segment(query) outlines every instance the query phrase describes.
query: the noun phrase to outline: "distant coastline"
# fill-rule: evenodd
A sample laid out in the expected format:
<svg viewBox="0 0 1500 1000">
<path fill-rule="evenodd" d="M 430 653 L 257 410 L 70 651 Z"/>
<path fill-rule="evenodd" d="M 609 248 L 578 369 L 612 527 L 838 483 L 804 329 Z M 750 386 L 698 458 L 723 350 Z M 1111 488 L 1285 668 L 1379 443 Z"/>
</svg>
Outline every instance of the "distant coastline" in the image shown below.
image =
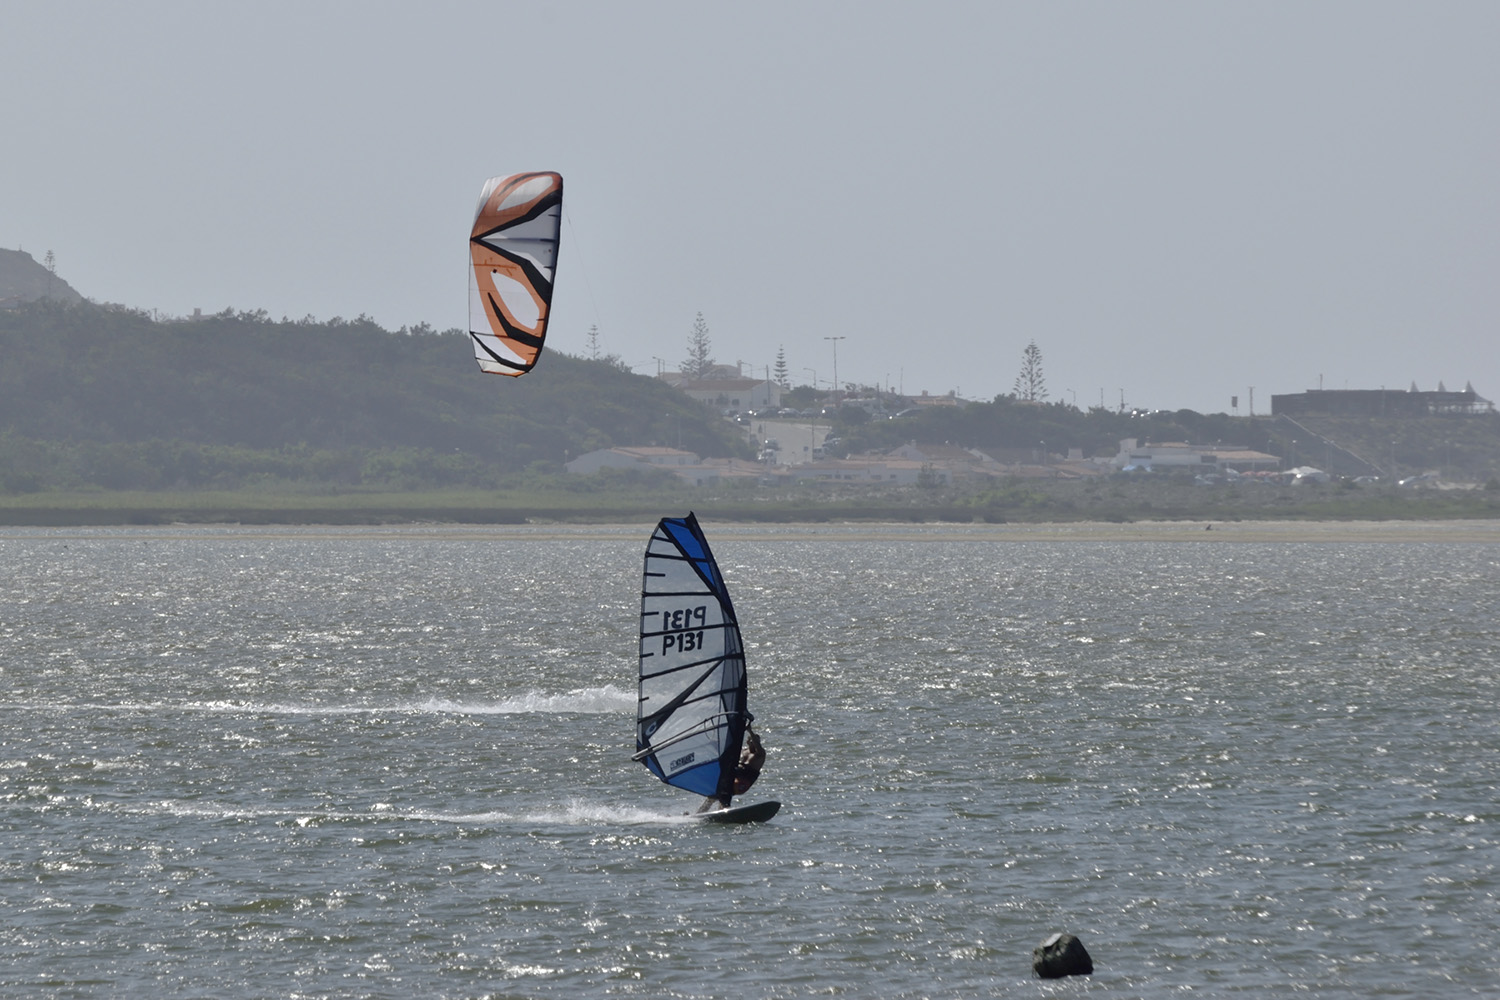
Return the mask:
<svg viewBox="0 0 1500 1000">
<path fill-rule="evenodd" d="M 819 522 L 725 522 L 708 516 L 719 543 L 770 543 L 816 539 L 820 542 L 1046 543 L 1091 543 L 1342 544 L 1428 543 L 1500 545 L 1500 519 L 1424 521 L 1253 521 L 1222 523 L 1167 521 L 1126 524 L 1107 522 L 1015 524 L 983 524 L 841 521 Z M 642 517 L 614 522 L 498 524 L 471 523 L 389 522 L 379 524 L 182 522 L 167 524 L 81 524 L 36 526 L 0 524 L 0 539 L 35 538 L 40 530 L 49 538 L 82 540 L 128 536 L 149 539 L 193 537 L 211 533 L 215 537 L 315 537 L 375 533 L 382 537 L 411 541 L 431 540 L 498 541 L 519 543 L 558 540 L 636 541 L 649 531 L 653 519 Z"/>
<path fill-rule="evenodd" d="M 477 491 L 318 494 L 255 492 L 91 492 L 0 496 L 0 526 L 43 527 L 205 525 L 473 525 L 618 524 L 650 521 L 665 512 L 696 510 L 701 518 L 748 525 L 853 524 L 965 525 L 1002 529 L 1004 534 L 1027 533 L 1074 537 L 1109 527 L 1112 537 L 1178 535 L 1193 531 L 1210 539 L 1264 536 L 1269 524 L 1300 537 L 1309 537 L 1308 525 L 1385 525 L 1388 534 L 1411 525 L 1492 525 L 1500 532 L 1500 491 L 1254 487 L 1247 491 L 1184 487 L 1168 493 L 1089 492 L 1082 488 L 1045 492 L 1019 492 L 999 497 L 930 496 L 911 490 L 874 497 L 821 492 L 776 496 L 686 489 L 623 495 Z"/>
</svg>

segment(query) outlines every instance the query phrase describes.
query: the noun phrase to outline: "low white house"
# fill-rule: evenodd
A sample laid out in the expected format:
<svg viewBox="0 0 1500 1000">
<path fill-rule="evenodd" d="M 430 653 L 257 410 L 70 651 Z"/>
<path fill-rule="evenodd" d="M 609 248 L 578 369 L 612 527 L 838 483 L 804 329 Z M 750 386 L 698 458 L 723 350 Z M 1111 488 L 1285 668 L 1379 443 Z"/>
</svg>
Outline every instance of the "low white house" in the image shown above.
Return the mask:
<svg viewBox="0 0 1500 1000">
<path fill-rule="evenodd" d="M 781 387 L 772 381 L 746 378 L 712 378 L 679 383 L 676 387 L 690 397 L 718 411 L 729 410 L 738 412 L 781 407 Z"/>
<path fill-rule="evenodd" d="M 1187 469 L 1197 472 L 1231 468 L 1241 471 L 1278 468 L 1281 462 L 1276 456 L 1249 450 L 1240 445 L 1216 446 L 1193 445 L 1185 443 L 1168 443 L 1141 445 L 1138 438 L 1121 439 L 1119 452 L 1110 463 L 1117 470 L 1134 468 L 1156 470 Z"/>
</svg>

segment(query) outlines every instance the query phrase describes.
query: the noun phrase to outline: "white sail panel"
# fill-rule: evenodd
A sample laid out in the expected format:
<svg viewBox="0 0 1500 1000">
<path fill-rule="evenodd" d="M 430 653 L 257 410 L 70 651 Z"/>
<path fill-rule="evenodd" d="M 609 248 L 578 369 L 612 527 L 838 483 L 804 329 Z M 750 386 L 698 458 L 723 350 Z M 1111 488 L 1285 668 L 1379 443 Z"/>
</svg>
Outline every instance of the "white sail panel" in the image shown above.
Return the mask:
<svg viewBox="0 0 1500 1000">
<path fill-rule="evenodd" d="M 495 273 L 491 276 L 497 294 L 514 321 L 527 330 L 534 330 L 541 318 L 541 306 L 532 296 L 530 288 L 521 282 L 512 279 L 507 275 Z"/>
<path fill-rule="evenodd" d="M 501 211 L 532 202 L 540 198 L 547 193 L 552 183 L 550 175 L 536 175 L 512 187 L 496 207 Z"/>
</svg>

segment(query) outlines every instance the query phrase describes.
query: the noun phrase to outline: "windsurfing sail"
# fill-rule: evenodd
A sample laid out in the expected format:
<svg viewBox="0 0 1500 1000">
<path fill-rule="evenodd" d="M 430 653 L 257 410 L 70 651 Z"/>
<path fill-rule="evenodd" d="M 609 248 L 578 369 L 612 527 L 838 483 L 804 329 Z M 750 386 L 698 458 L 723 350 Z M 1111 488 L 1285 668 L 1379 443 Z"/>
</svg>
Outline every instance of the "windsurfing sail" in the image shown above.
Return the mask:
<svg viewBox="0 0 1500 1000">
<path fill-rule="evenodd" d="M 519 376 L 533 369 L 543 348 L 550 309 L 561 225 L 562 179 L 559 173 L 536 172 L 491 178 L 484 184 L 471 233 L 470 246 L 471 265 L 469 329 L 479 367 L 487 373 Z"/>
<path fill-rule="evenodd" d="M 743 647 L 734 608 L 718 566 L 693 513 L 684 518 L 662 518 L 650 538 L 644 560 L 640 630 L 639 691 L 636 758 L 663 782 L 705 796 L 729 797 L 747 723 L 747 685 Z"/>
</svg>

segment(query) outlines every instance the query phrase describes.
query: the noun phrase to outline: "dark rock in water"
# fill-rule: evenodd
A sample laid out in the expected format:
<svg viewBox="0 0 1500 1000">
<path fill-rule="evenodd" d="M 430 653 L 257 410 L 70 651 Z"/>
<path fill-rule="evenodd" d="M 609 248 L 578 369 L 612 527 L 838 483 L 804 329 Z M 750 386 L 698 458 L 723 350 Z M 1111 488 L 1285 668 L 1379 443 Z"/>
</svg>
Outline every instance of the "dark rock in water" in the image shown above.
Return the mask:
<svg viewBox="0 0 1500 1000">
<path fill-rule="evenodd" d="M 1059 933 L 1053 935 L 1033 950 L 1033 970 L 1041 978 L 1047 979 L 1060 978 L 1072 975 L 1090 975 L 1093 971 L 1093 964 L 1090 956 L 1077 936 Z"/>
</svg>

